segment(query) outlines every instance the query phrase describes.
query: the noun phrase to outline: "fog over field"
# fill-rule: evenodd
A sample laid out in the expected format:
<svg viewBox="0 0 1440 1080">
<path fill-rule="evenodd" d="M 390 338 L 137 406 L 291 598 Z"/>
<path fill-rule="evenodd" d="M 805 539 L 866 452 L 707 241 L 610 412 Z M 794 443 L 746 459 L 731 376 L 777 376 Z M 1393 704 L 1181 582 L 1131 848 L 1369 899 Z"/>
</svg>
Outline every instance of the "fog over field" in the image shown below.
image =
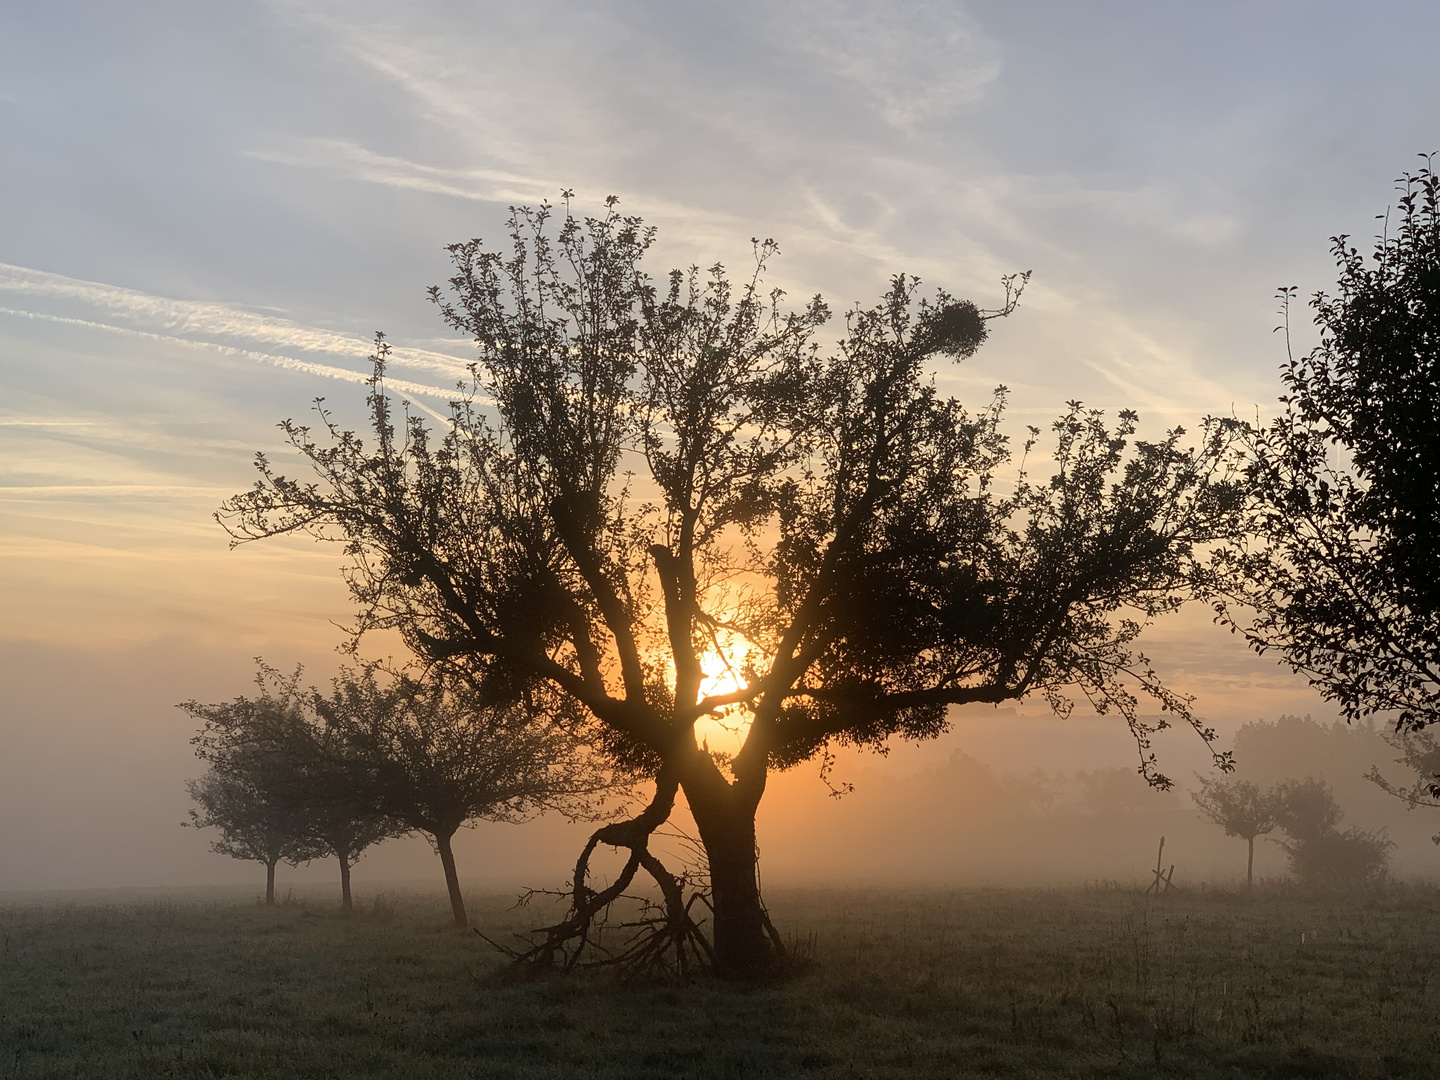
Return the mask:
<svg viewBox="0 0 1440 1080">
<path fill-rule="evenodd" d="M 752 235 L 780 242 L 772 278 L 798 303 L 818 291 L 838 310 L 873 299 L 902 270 L 993 309 L 1004 273 L 1034 271 L 1022 303 L 973 359 L 941 376 L 941 387 L 981 406 L 1000 382 L 1014 391 L 1006 429 L 1018 439 L 1077 399 L 1110 412 L 1137 408 L 1147 435 L 1212 414 L 1267 415 L 1280 388 L 1275 288 L 1332 286 L 1331 234 L 1371 235 L 1396 175 L 1440 143 L 1440 116 L 1430 103 L 1440 8 L 1420 3 L 1105 4 L 826 0 L 701 5 L 654 2 L 394 4 L 281 1 L 224 6 L 164 2 L 15 4 L 0 12 L 0 657 L 0 892 L 260 883 L 264 870 L 210 853 L 208 834 L 185 828 L 195 722 L 175 705 L 249 693 L 255 656 L 325 684 L 351 614 L 338 551 L 291 538 L 233 549 L 210 515 L 251 481 L 257 449 L 290 466 L 274 424 L 323 397 L 346 425 L 361 421 L 371 335 L 382 328 L 396 347 L 393 388 L 423 412 L 441 412 L 470 355 L 424 297 L 451 272 L 442 245 L 475 236 L 502 241 L 506 206 L 574 194 L 577 212 L 595 212 L 609 193 L 661 230 L 651 267 L 747 263 Z M 1163 834 L 1176 885 L 1193 890 L 1243 880 L 1245 845 L 1198 818 L 1189 796 L 1210 758 L 1189 729 L 1164 732 L 1155 747 L 1175 792 L 1145 790 L 1131 738 L 1117 717 L 1056 717 L 1031 702 L 954 710 L 948 735 L 881 756 L 841 749 L 830 780 L 854 790 L 833 798 L 813 763 L 774 777 L 759 815 L 762 878 L 775 886 L 1145 882 Z M 1350 825 L 1390 830 L 1397 876 L 1436 877 L 1440 813 L 1409 812 L 1360 777 L 1393 756 L 1374 733 L 1330 733 L 1335 712 L 1299 679 L 1191 610 L 1159 622 L 1143 640 L 1156 668 L 1241 755 L 1239 774 L 1264 784 L 1313 774 L 1329 781 Z M 461 832 L 456 851 L 466 886 L 493 891 L 562 884 L 590 827 L 548 819 Z M 355 869 L 359 893 L 409 881 L 439 888 L 439 865 L 422 838 L 374 847 Z M 1244 725 L 1310 714 L 1318 726 L 1285 728 L 1296 752 L 1286 763 Z M 325 861 L 280 873 L 281 888 L 332 881 Z M 1256 874 L 1283 875 L 1283 851 L 1261 841 Z M 376 659 L 400 647 L 379 638 L 364 647 Z M 1299 318 L 1297 347 L 1315 339 Z"/>
<path fill-rule="evenodd" d="M 1134 743 L 1118 718 L 1086 716 L 1061 721 L 1040 709 L 982 706 L 957 711 L 951 733 L 929 744 L 898 744 L 888 756 L 842 752 L 830 782 L 854 785 L 842 798 L 831 794 L 812 763 L 774 777 L 759 822 L 763 879 L 771 885 L 899 886 L 1057 884 L 1148 880 L 1162 834 L 1177 884 L 1235 886 L 1244 876 L 1245 844 L 1199 818 L 1188 794 L 1210 767 L 1203 745 L 1189 730 L 1171 729 L 1157 740 L 1162 765 L 1177 785 L 1171 793 L 1153 792 L 1136 776 Z M 190 805 L 182 782 L 201 773 L 188 742 L 194 723 L 172 704 L 195 685 L 214 686 L 217 699 L 251 690 L 247 661 L 170 642 L 108 657 L 20 645 L 8 651 L 4 675 L 16 690 L 8 705 L 26 724 L 12 724 L 0 773 L 6 828 L 3 892 L 11 896 L 36 890 L 240 884 L 262 889 L 264 868 L 209 853 L 210 835 L 180 826 Z M 1272 733 L 1270 746 L 1253 742 L 1236 775 L 1262 784 L 1310 774 L 1328 779 L 1350 825 L 1387 829 L 1397 844 L 1392 868 L 1403 878 L 1436 878 L 1440 857 L 1429 837 L 1440 830 L 1440 811 L 1410 811 L 1362 777 L 1372 764 L 1389 767 L 1394 754 L 1374 733 L 1329 731 L 1319 722 Z M 489 892 L 560 886 L 589 829 L 551 817 L 520 826 L 485 823 L 456 837 L 457 858 L 465 888 Z M 362 900 L 395 887 L 441 889 L 439 864 L 423 838 L 409 838 L 372 847 L 355 869 L 355 887 Z M 333 859 L 279 871 L 279 887 L 339 886 Z M 1260 878 L 1285 876 L 1284 852 L 1263 840 L 1257 845 L 1256 872 Z M 1222 724 L 1221 748 L 1229 748 L 1245 718 Z M 87 678 L 73 677 L 82 657 Z M 318 653 L 316 671 L 332 660 Z M 678 842 L 659 845 L 678 854 Z"/>
</svg>

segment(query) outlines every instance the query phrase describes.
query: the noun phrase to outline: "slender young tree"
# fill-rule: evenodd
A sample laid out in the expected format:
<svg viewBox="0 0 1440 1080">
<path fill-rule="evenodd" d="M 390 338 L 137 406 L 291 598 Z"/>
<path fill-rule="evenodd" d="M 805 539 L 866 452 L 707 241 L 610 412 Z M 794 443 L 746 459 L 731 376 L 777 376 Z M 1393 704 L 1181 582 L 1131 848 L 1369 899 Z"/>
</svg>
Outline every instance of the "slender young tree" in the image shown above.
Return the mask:
<svg viewBox="0 0 1440 1080">
<path fill-rule="evenodd" d="M 215 852 L 238 859 L 261 862 L 266 868 L 266 905 L 275 905 L 275 870 L 280 861 L 295 866 L 326 854 L 322 843 L 309 833 L 304 815 L 275 798 L 268 782 L 272 777 L 262 763 L 239 755 L 214 764 L 201 778 L 187 782 L 187 789 L 197 805 L 189 811 L 189 827 L 218 829 L 220 836 L 210 845 Z"/>
<path fill-rule="evenodd" d="M 375 802 L 363 778 L 350 768 L 331 733 L 308 726 L 290 733 L 291 740 L 283 749 L 289 770 L 282 793 L 302 818 L 306 829 L 323 847 L 324 854 L 335 858 L 339 864 L 342 911 L 353 911 L 352 869 L 366 849 L 384 840 L 408 834 L 411 828 L 385 813 Z"/>
<path fill-rule="evenodd" d="M 474 241 L 454 246 L 450 298 L 431 290 L 445 320 L 475 341 L 475 378 L 437 434 L 420 415 L 399 415 L 383 383 L 388 346 L 378 343 L 367 438 L 345 429 L 321 406 L 319 429 L 286 422 L 287 438 L 314 474 L 291 480 L 261 454 L 256 487 L 226 502 L 219 517 L 237 542 L 299 531 L 346 544 L 360 631 L 395 629 L 419 656 L 456 665 L 497 701 L 550 692 L 576 701 L 593 719 L 595 745 L 654 776 L 654 798 L 637 817 L 598 829 L 576 867 L 574 916 L 554 932 L 545 955 L 583 944 L 594 914 L 643 869 L 673 898 L 678 884 L 647 846 L 683 791 L 708 861 L 715 970 L 726 977 L 765 978 L 780 969 L 783 949 L 759 895 L 755 816 L 771 771 L 828 754 L 832 746 L 939 735 L 950 705 L 1041 695 L 1063 713 L 1074 691 L 1131 726 L 1145 774 L 1162 786 L 1136 693 L 1213 740 L 1134 648 L 1143 625 L 1187 599 L 1204 547 L 1233 533 L 1241 501 L 1226 424 L 1210 425 L 1194 449 L 1179 429 L 1154 442 L 1137 440 L 1134 413 L 1107 418 L 1075 401 L 1054 426 L 1045 479 L 1032 482 L 1001 430 L 1005 390 L 976 412 L 939 391 L 934 373 L 978 349 L 992 319 L 1012 312 L 1023 278 L 1007 279 L 1007 302 L 991 313 L 939 291 L 922 299 L 916 279 L 898 276 L 877 306 L 849 311 L 839 344 L 821 350 L 814 335 L 830 314 L 819 297 L 792 313 L 760 281 L 774 244 L 757 244 L 756 273 L 737 283 L 723 269 L 676 271 L 658 286 L 641 267 L 654 233 L 611 203 L 603 217 L 581 220 L 564 211 L 555 230 L 550 207 L 514 210 L 508 253 Z M 611 888 L 590 890 L 587 859 L 600 842 L 629 852 Z M 707 729 L 718 717 L 738 733 L 734 750 L 712 749 Z"/>
<path fill-rule="evenodd" d="M 1278 826 L 1279 805 L 1274 793 L 1264 792 L 1253 782 L 1200 777 L 1201 791 L 1192 794 L 1193 801 L 1208 820 L 1222 827 L 1227 835 L 1246 839 L 1248 848 L 1247 861 L 1246 893 L 1253 893 L 1253 860 L 1256 838 L 1274 831 Z"/>
<path fill-rule="evenodd" d="M 318 710 L 343 755 L 342 768 L 357 779 L 356 786 L 385 818 L 428 835 L 441 860 L 455 924 L 463 928 L 468 922 L 451 843 L 459 828 L 483 821 L 519 822 L 551 809 L 572 818 L 592 816 L 602 797 L 616 789 L 616 779 L 579 740 L 574 727 L 555 718 L 539 718 L 518 703 L 486 703 L 465 683 L 443 669 L 386 678 L 375 665 L 359 671 L 347 671 L 334 681 L 330 696 L 317 699 Z"/>
</svg>

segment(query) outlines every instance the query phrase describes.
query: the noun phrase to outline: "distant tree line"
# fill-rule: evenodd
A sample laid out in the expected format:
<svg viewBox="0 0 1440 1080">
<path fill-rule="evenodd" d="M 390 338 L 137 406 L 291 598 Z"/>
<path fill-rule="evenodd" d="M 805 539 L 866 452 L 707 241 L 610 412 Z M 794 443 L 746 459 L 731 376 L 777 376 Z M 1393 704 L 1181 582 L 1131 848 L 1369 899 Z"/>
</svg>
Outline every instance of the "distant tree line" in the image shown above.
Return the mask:
<svg viewBox="0 0 1440 1080">
<path fill-rule="evenodd" d="M 572 818 L 590 817 L 624 778 L 585 753 L 565 716 L 537 715 L 519 704 L 486 702 L 465 682 L 444 671 L 390 673 L 375 664 L 341 671 L 328 694 L 300 684 L 300 671 L 287 676 L 261 663 L 257 676 L 258 694 L 218 704 L 184 703 L 181 707 L 204 724 L 192 743 L 209 770 L 188 786 L 195 803 L 189 825 L 218 830 L 215 851 L 267 866 L 266 902 L 273 905 L 275 865 L 334 856 L 340 865 L 342 908 L 352 909 L 350 869 L 365 850 L 381 840 L 419 832 L 427 837 L 441 860 L 455 924 L 468 923 L 451 841 L 458 830 L 484 820 L 518 822 L 551 809 Z"/>
</svg>

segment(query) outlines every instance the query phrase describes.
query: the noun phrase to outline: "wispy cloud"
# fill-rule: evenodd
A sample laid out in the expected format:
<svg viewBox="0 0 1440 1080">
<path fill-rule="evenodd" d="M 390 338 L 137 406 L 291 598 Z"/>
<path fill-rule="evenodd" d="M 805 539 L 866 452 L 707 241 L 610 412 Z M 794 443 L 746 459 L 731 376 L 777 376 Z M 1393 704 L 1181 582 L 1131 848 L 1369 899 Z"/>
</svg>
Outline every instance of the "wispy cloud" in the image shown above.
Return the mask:
<svg viewBox="0 0 1440 1080">
<path fill-rule="evenodd" d="M 355 381 L 341 369 L 232 345 L 236 341 L 274 346 L 353 359 L 367 359 L 374 350 L 373 338 L 301 325 L 290 320 L 220 303 L 181 300 L 0 262 L 0 293 L 28 299 L 33 304 L 25 308 L 0 308 L 6 314 L 151 336 L 159 340 L 199 345 L 309 373 Z M 392 363 L 459 379 L 467 373 L 464 359 L 434 351 L 400 347 L 392 349 Z M 92 318 L 63 315 L 65 309 L 79 306 Z M 44 301 L 61 311 L 43 311 Z M 453 391 L 435 391 L 442 397 L 453 396 Z M 121 319 L 119 325 L 104 319 Z"/>
<path fill-rule="evenodd" d="M 796 52 L 813 56 L 827 69 L 852 80 L 871 97 L 882 116 L 891 124 L 904 128 L 945 115 L 983 98 L 1000 75 L 1001 49 L 959 5 L 949 0 L 895 0 L 881 5 L 865 0 L 802 0 L 794 4 L 769 8 L 777 40 Z M 793 32 L 797 24 L 805 28 L 802 34 Z"/>
<path fill-rule="evenodd" d="M 35 418 L 29 417 L 0 417 L 0 427 L 33 428 L 47 429 L 73 427 L 94 427 L 98 422 L 93 420 Z"/>
<path fill-rule="evenodd" d="M 558 181 L 537 179 L 497 170 L 444 168 L 415 162 L 400 157 L 375 153 L 350 141 L 336 138 L 291 139 L 288 149 L 262 149 L 245 151 L 246 156 L 262 161 L 294 167 L 333 169 L 359 181 L 483 202 L 538 202 L 555 197 L 564 185 Z"/>
<path fill-rule="evenodd" d="M 0 315 L 4 315 L 105 332 L 172 345 L 178 345 L 256 361 L 287 370 L 353 383 L 365 384 L 371 377 L 368 373 L 298 359 L 280 354 L 267 353 L 211 341 L 204 341 L 77 318 L 0 307 Z M 386 386 L 393 391 L 407 395 L 427 396 L 449 402 L 457 397 L 457 392 L 406 380 L 386 377 Z"/>
<path fill-rule="evenodd" d="M 0 500 L 15 501 L 58 497 L 67 498 L 94 496 L 117 498 L 152 497 L 185 498 L 190 499 L 201 497 L 220 499 L 234 493 L 229 489 L 220 487 L 171 484 L 135 484 L 116 483 L 106 484 L 0 485 Z"/>
</svg>

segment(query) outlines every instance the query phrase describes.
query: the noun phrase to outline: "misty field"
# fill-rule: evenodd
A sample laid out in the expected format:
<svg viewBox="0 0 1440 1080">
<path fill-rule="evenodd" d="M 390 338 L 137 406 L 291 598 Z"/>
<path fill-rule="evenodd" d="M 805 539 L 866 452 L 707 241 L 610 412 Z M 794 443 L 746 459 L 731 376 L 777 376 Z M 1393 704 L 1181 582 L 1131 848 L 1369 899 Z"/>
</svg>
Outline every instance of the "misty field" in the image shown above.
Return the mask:
<svg viewBox="0 0 1440 1080">
<path fill-rule="evenodd" d="M 606 974 L 522 980 L 510 975 L 480 938 L 450 926 L 440 897 L 381 895 L 347 918 L 316 900 L 265 906 L 191 899 L 130 904 L 11 904 L 0 908 L 0 1071 L 4 1078 L 217 1077 L 574 1077 L 657 1078 L 1065 1076 L 1366 1077 L 1429 1075 L 1440 1058 L 1440 1008 L 1430 986 L 1440 948 L 1440 891 L 1402 886 L 1369 897 L 1325 898 L 1265 889 L 1250 902 L 1234 894 L 1185 892 L 1158 901 L 1118 888 L 936 892 L 779 892 L 771 900 L 776 919 L 808 961 L 805 973 L 774 987 L 622 985 Z M 475 921 L 492 936 L 528 926 L 537 914 L 492 897 L 475 899 Z"/>
</svg>

